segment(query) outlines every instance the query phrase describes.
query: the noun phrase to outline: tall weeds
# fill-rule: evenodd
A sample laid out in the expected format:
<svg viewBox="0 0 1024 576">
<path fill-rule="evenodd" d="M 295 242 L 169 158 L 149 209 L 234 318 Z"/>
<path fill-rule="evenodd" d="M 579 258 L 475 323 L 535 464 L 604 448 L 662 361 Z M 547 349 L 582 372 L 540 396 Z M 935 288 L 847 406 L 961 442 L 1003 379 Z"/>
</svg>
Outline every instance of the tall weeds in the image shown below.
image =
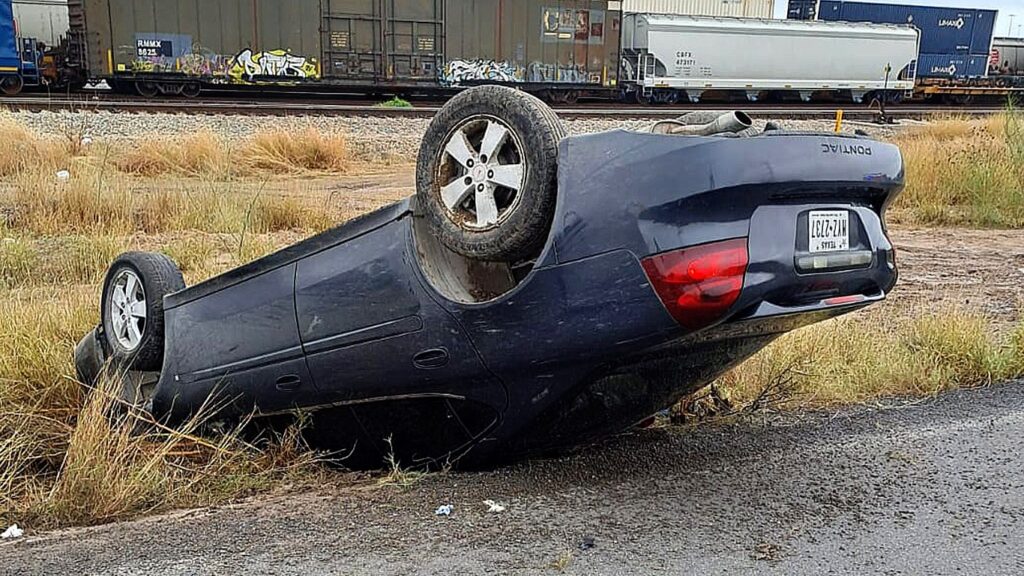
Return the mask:
<svg viewBox="0 0 1024 576">
<path fill-rule="evenodd" d="M 256 163 L 234 163 L 233 151 L 211 135 L 199 134 L 173 143 L 152 141 L 129 149 L 111 145 L 89 147 L 71 138 L 44 140 L 0 117 L 4 138 L 0 140 L 0 524 L 19 522 L 35 529 L 75 524 L 93 524 L 170 508 L 224 502 L 319 472 L 315 455 L 302 445 L 295 431 L 255 447 L 234 431 L 206 438 L 197 434 L 203 415 L 176 430 L 167 430 L 116 409 L 116 377 L 105 380 L 102 389 L 86 396 L 76 379 L 71 357 L 76 342 L 99 321 L 99 285 L 112 259 L 127 248 L 162 249 L 178 260 L 194 282 L 280 247 L 276 234 L 296 229 L 300 235 L 317 231 L 330 216 L 324 206 L 309 206 L 287 195 L 258 193 L 244 178 L 273 176 L 275 168 L 255 168 Z M 339 149 L 325 155 L 333 160 L 316 163 L 315 142 L 305 151 L 301 146 L 279 149 L 279 161 L 296 152 L 303 170 L 340 168 Z M 140 177 L 175 175 L 157 183 Z"/>
<path fill-rule="evenodd" d="M 787 385 L 782 401 L 795 405 L 827 406 L 860 403 L 888 396 L 930 396 L 954 388 L 979 386 L 1024 375 L 1024 323 L 1008 339 L 997 338 L 990 322 L 982 316 L 961 310 L 904 312 L 892 319 L 841 318 L 788 334 L 724 377 L 719 384 L 741 403 L 757 398 L 773 383 L 785 381 Z"/>
<path fill-rule="evenodd" d="M 923 127 L 909 130 L 895 139 L 902 149 L 907 167 L 907 188 L 894 206 L 894 215 L 897 219 L 918 224 L 996 227 L 1024 227 L 1024 122 L 1021 111 L 1011 104 L 1005 113 L 988 120 L 953 118 L 939 119 Z"/>
</svg>

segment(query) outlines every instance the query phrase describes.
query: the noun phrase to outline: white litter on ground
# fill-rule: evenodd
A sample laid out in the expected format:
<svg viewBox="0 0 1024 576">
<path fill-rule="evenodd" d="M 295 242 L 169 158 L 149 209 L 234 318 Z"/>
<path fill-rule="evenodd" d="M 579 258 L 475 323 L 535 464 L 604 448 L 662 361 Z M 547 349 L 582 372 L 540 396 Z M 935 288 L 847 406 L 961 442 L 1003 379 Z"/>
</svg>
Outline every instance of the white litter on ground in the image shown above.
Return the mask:
<svg viewBox="0 0 1024 576">
<path fill-rule="evenodd" d="M 447 504 L 438 507 L 435 512 L 435 515 L 440 516 L 450 516 L 453 510 L 453 506 L 451 504 Z"/>
<path fill-rule="evenodd" d="M 68 170 L 60 170 L 56 172 L 56 177 L 58 181 L 63 182 L 67 182 L 70 178 L 71 174 Z"/>
<path fill-rule="evenodd" d="M 24 535 L 24 531 L 16 524 L 12 525 L 1 534 L 0 533 L 0 538 L 5 539 L 9 539 L 18 538 Z"/>
<path fill-rule="evenodd" d="M 488 513 L 500 513 L 505 511 L 506 507 L 499 503 L 492 500 L 486 500 L 482 502 L 488 507 Z"/>
</svg>

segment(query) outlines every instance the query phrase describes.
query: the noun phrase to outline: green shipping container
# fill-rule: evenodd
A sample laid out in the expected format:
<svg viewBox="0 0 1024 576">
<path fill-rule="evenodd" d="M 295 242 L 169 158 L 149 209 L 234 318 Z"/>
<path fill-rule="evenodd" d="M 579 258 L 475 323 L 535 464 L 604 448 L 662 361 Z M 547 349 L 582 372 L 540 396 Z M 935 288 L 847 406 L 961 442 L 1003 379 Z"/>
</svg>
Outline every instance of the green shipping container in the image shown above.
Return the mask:
<svg viewBox="0 0 1024 576">
<path fill-rule="evenodd" d="M 72 31 L 91 77 L 121 80 L 183 82 L 198 79 L 205 83 L 242 84 L 287 84 L 313 82 L 346 86 L 461 86 L 484 82 L 549 85 L 615 86 L 618 60 L 621 14 L 615 1 L 560 0 L 69 0 Z"/>
</svg>

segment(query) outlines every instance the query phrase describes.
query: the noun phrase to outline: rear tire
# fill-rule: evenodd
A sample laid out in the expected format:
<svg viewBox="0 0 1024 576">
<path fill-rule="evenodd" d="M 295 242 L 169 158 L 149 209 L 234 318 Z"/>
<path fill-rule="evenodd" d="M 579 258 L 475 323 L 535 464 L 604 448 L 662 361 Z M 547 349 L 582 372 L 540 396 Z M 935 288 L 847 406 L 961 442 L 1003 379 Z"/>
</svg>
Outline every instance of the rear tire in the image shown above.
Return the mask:
<svg viewBox="0 0 1024 576">
<path fill-rule="evenodd" d="M 161 254 L 138 252 L 129 252 L 118 257 L 111 266 L 105 279 L 101 306 L 101 315 L 104 335 L 103 342 L 108 356 L 118 369 L 136 371 L 159 370 L 162 366 L 164 347 L 164 332 L 163 301 L 165 296 L 184 289 L 185 285 L 181 272 L 169 258 Z"/>
<path fill-rule="evenodd" d="M 417 168 L 417 200 L 433 231 L 448 248 L 465 257 L 487 261 L 518 262 L 535 256 L 547 238 L 553 216 L 557 191 L 557 146 L 566 133 L 554 112 L 536 97 L 507 87 L 489 85 L 468 89 L 449 101 L 433 119 L 422 141 Z"/>
</svg>

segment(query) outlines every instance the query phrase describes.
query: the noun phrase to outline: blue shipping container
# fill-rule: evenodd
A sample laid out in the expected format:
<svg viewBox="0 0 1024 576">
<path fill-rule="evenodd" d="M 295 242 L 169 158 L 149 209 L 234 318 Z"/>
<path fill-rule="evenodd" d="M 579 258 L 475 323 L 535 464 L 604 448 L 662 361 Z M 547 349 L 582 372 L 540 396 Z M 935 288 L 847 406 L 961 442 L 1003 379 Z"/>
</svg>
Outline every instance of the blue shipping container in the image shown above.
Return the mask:
<svg viewBox="0 0 1024 576">
<path fill-rule="evenodd" d="M 937 78 L 958 79 L 986 77 L 988 68 L 988 57 L 979 55 L 947 54 L 927 54 L 923 53 L 919 55 L 917 76 L 921 78 Z"/>
<path fill-rule="evenodd" d="M 921 32 L 920 52 L 928 54 L 953 54 L 986 55 L 990 52 L 998 11 L 965 8 L 916 6 L 830 0 L 821 0 L 818 15 L 818 19 L 833 21 L 867 22 L 915 25 Z"/>
<path fill-rule="evenodd" d="M 20 61 L 15 34 L 15 30 L 12 6 L 12 0 L 0 0 L 0 74 L 17 73 L 20 68 Z"/>
</svg>

